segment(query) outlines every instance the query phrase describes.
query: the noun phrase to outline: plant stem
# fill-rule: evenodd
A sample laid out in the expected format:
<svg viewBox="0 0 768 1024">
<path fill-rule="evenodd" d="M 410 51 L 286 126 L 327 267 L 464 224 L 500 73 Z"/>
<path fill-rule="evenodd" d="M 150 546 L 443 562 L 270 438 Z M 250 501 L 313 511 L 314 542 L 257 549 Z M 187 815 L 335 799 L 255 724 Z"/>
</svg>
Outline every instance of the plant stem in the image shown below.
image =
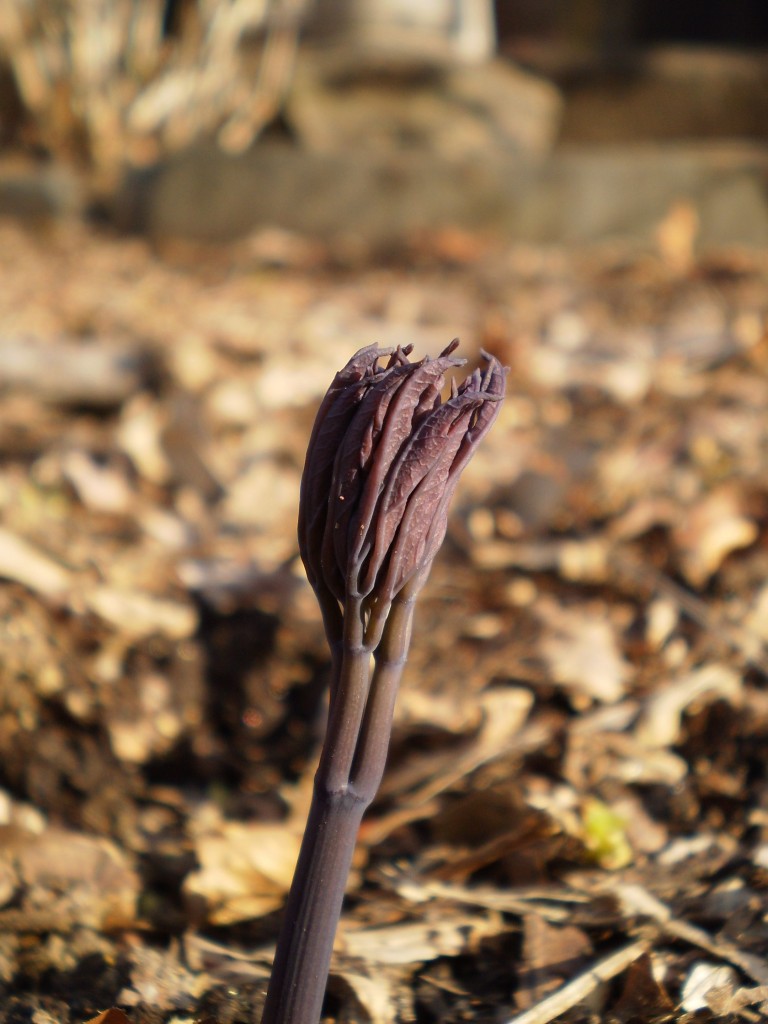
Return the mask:
<svg viewBox="0 0 768 1024">
<path fill-rule="evenodd" d="M 361 801 L 348 798 L 346 794 L 326 794 L 316 786 L 279 940 L 261 1024 L 315 1024 L 320 1018 L 335 934 L 360 822 L 365 808 Z"/>
<path fill-rule="evenodd" d="M 334 939 L 361 819 L 376 793 L 384 769 L 396 694 L 407 653 L 415 594 L 423 580 L 418 579 L 392 602 L 375 655 L 375 668 L 371 674 L 371 647 L 364 642 L 365 626 L 361 601 L 350 599 L 345 607 L 343 645 L 340 656 L 335 654 L 328 727 L 315 782 L 309 816 L 285 912 L 261 1024 L 316 1024 L 320 1018 Z"/>
</svg>

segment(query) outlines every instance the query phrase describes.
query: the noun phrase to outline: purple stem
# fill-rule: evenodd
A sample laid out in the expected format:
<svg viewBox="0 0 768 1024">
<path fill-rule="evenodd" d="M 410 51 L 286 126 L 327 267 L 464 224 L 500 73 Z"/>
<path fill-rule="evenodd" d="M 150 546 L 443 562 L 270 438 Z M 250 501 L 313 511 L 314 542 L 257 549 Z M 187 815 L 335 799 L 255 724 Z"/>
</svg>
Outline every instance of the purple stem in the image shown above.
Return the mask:
<svg viewBox="0 0 768 1024">
<path fill-rule="evenodd" d="M 334 674 L 327 732 L 316 776 L 309 815 L 279 937 L 261 1024 L 317 1024 L 320 1018 L 336 930 L 361 819 L 377 791 L 385 765 L 396 695 L 407 655 L 415 597 L 427 574 L 423 572 L 394 599 L 386 614 L 382 632 L 368 624 L 368 635 L 382 635 L 374 653 L 375 668 L 371 674 L 371 644 L 365 642 L 366 626 L 362 601 L 349 599 L 345 608 L 341 653 L 334 652 Z"/>
</svg>

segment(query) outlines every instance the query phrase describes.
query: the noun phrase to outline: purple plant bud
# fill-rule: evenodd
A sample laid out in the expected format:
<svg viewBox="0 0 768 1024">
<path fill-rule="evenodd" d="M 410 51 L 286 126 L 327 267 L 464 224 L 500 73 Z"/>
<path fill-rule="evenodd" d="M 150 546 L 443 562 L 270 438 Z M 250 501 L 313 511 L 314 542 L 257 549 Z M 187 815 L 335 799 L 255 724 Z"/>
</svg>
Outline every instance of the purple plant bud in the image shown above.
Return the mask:
<svg viewBox="0 0 768 1024">
<path fill-rule="evenodd" d="M 391 352 L 372 345 L 358 351 L 334 379 L 319 408 L 310 438 L 300 491 L 298 535 L 300 551 L 311 585 L 316 589 L 321 585 L 321 569 L 318 548 L 321 544 L 327 515 L 327 501 L 333 475 L 334 462 L 340 440 L 344 435 L 360 401 L 381 371 L 377 371 L 378 358 Z"/>
<path fill-rule="evenodd" d="M 310 582 L 318 593 L 330 593 L 343 605 L 350 596 L 384 608 L 415 574 L 425 575 L 445 535 L 449 502 L 464 466 L 495 419 L 504 395 L 506 371 L 495 358 L 484 353 L 488 365 L 483 375 L 476 369 L 444 402 L 440 398 L 446 371 L 465 362 L 452 356 L 459 341 L 453 341 L 436 360 L 408 361 L 409 349 L 380 350 L 374 345 L 359 351 L 335 379 L 320 408 L 310 441 L 302 482 L 299 523 L 300 548 Z M 390 354 L 388 365 L 378 368 L 378 358 Z"/>
</svg>

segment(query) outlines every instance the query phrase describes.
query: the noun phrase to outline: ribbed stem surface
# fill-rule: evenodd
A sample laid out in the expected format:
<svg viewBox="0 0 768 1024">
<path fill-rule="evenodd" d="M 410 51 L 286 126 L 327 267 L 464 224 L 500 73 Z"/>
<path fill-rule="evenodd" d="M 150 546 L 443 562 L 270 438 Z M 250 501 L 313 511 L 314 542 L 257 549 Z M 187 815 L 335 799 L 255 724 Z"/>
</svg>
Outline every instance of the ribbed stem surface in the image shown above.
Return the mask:
<svg viewBox="0 0 768 1024">
<path fill-rule="evenodd" d="M 364 805 L 361 801 L 350 800 L 345 794 L 329 795 L 315 790 L 306 829 L 287 905 L 261 1024 L 315 1024 L 320 1018 L 335 934 Z"/>
<path fill-rule="evenodd" d="M 332 682 L 328 727 L 315 782 L 311 807 L 280 934 L 261 1024 L 317 1024 L 320 1017 L 337 925 L 362 815 L 375 795 L 385 766 L 395 699 L 408 648 L 413 605 L 421 579 L 392 602 L 375 656 L 375 669 L 371 675 L 371 649 L 364 644 L 363 612 L 359 602 L 349 602 L 345 614 L 342 654 L 333 658 L 336 676 Z"/>
</svg>

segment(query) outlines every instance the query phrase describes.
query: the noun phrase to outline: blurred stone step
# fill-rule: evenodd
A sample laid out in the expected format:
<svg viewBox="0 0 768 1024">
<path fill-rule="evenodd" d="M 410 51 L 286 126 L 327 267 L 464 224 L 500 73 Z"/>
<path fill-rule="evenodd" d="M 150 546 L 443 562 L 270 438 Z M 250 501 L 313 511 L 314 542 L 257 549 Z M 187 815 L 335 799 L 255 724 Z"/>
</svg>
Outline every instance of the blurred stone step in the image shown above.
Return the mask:
<svg viewBox="0 0 768 1024">
<path fill-rule="evenodd" d="M 117 225 L 161 238 L 172 236 L 223 242 L 264 226 L 275 226 L 324 238 L 348 238 L 376 246 L 404 240 L 420 230 L 452 226 L 498 235 L 510 241 L 551 243 L 649 237 L 672 204 L 684 198 L 697 208 L 702 244 L 768 245 L 768 147 L 734 144 L 597 147 L 562 150 L 544 160 L 515 156 L 491 147 L 485 155 L 449 161 L 426 152 L 382 152 L 308 153 L 286 143 L 262 143 L 243 156 L 229 157 L 210 145 L 176 157 L 154 172 L 128 178 L 115 203 Z"/>
</svg>

